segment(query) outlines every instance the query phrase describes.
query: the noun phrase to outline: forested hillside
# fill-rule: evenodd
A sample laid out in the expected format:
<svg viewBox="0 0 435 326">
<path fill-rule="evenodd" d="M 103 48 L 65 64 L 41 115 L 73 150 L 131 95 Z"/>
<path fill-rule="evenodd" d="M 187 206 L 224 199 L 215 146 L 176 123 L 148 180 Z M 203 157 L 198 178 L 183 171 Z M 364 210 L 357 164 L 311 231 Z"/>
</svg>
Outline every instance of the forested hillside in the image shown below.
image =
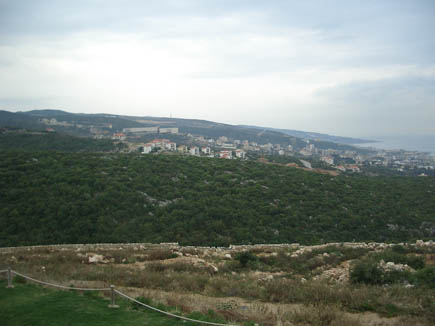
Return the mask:
<svg viewBox="0 0 435 326">
<path fill-rule="evenodd" d="M 285 147 L 291 145 L 296 151 L 305 147 L 307 143 L 303 138 L 310 133 L 299 132 L 300 138 L 273 128 L 252 127 L 219 123 L 205 120 L 156 117 L 125 116 L 106 114 L 79 114 L 56 110 L 36 110 L 16 113 L 0 110 L 0 127 L 6 127 L 23 128 L 35 130 L 44 130 L 47 126 L 61 133 L 77 136 L 94 136 L 90 130 L 91 126 L 103 129 L 110 134 L 121 131 L 125 128 L 140 127 L 154 127 L 158 126 L 179 128 L 179 132 L 183 135 L 191 134 L 200 135 L 207 138 L 216 138 L 225 136 L 231 139 L 246 140 L 263 144 L 269 143 L 278 144 Z M 332 142 L 330 137 L 312 137 L 311 143 L 320 149 L 350 150 L 365 153 L 370 152 L 366 149 L 345 145 L 352 142 L 352 138 L 337 138 L 337 140 L 348 139 L 341 144 Z M 69 125 L 53 124 L 46 125 L 41 121 L 55 119 L 59 122 L 64 122 Z"/>
<path fill-rule="evenodd" d="M 104 152 L 120 150 L 126 146 L 121 143 L 116 143 L 110 139 L 96 139 L 85 137 L 76 137 L 64 134 L 45 132 L 28 132 L 10 131 L 10 130 L 2 132 L 0 127 L 0 150 L 22 150 L 29 151 L 42 150 L 52 150 L 70 152 L 78 152 L 89 151 L 93 152 L 98 151 Z"/>
<path fill-rule="evenodd" d="M 435 227 L 435 177 L 404 177 L 328 176 L 283 166 L 267 165 L 250 161 L 239 161 L 171 155 L 153 155 L 102 153 L 16 152 L 1 151 L 0 159 L 0 246 L 60 243 L 127 242 L 168 242 L 177 241 L 183 244 L 208 245 L 224 245 L 240 243 L 269 243 L 298 242 L 306 244 L 336 241 L 400 241 L 434 237 Z"/>
</svg>

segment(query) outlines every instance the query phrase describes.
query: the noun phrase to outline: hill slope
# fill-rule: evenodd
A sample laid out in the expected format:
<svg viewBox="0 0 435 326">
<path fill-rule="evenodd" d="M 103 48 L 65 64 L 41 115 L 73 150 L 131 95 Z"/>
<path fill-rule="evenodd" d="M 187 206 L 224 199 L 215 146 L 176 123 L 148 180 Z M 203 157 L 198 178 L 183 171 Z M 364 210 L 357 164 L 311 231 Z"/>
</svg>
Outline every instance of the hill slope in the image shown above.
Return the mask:
<svg viewBox="0 0 435 326">
<path fill-rule="evenodd" d="M 0 152 L 0 246 L 65 243 L 128 242 L 179 242 L 183 244 L 212 245 L 225 245 L 241 243 L 271 243 L 298 242 L 306 244 L 341 241 L 400 241 L 434 237 L 435 233 L 435 177 L 422 178 L 345 176 L 334 177 L 307 172 L 288 167 L 227 160 L 163 155 L 32 152 Z"/>
<path fill-rule="evenodd" d="M 268 128 L 261 127 L 255 126 L 244 126 L 247 127 L 259 129 L 263 129 L 280 132 L 292 136 L 305 139 L 316 140 L 329 142 L 333 142 L 342 144 L 355 145 L 353 144 L 371 143 L 376 142 L 376 141 L 364 139 L 355 138 L 338 136 L 320 133 L 295 130 L 290 129 Z"/>
<path fill-rule="evenodd" d="M 108 139 L 95 139 L 88 137 L 76 137 L 65 134 L 46 132 L 24 132 L 20 131 L 16 132 L 7 130 L 2 130 L 0 127 L 0 150 L 21 150 L 30 151 L 41 150 L 60 151 L 73 152 L 96 151 L 103 152 L 119 150 L 125 146 L 121 143 L 115 144 L 115 141 Z"/>
<path fill-rule="evenodd" d="M 174 127 L 179 128 L 179 133 L 199 135 L 209 138 L 217 138 L 221 136 L 225 136 L 232 139 L 245 140 L 262 144 L 270 143 L 285 146 L 291 145 L 295 150 L 299 150 L 306 146 L 307 142 L 303 138 L 307 135 L 312 135 L 312 133 L 299 132 L 299 134 L 293 134 L 285 130 L 268 128 L 232 125 L 203 120 L 157 117 L 145 117 L 104 114 L 78 114 L 57 110 L 35 110 L 15 113 L 0 110 L 0 127 L 17 127 L 41 130 L 48 126 L 59 132 L 83 136 L 93 136 L 92 129 L 97 127 L 106 132 L 106 136 L 121 131 L 125 128 L 158 126 L 163 127 Z M 351 150 L 359 152 L 367 152 L 368 150 L 351 146 L 345 143 L 352 143 L 352 139 L 324 135 L 315 138 L 309 137 L 314 145 L 320 149 L 332 149 Z M 41 121 L 45 119 L 54 119 L 65 124 L 46 125 Z M 333 143 L 341 141 L 345 144 Z"/>
</svg>

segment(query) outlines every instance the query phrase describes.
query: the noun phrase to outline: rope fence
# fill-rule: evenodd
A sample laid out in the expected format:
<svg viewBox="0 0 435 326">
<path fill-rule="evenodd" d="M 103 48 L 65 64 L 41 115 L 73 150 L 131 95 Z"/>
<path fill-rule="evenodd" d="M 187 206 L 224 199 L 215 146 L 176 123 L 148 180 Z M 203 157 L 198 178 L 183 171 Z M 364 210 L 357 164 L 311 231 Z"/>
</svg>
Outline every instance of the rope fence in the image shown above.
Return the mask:
<svg viewBox="0 0 435 326">
<path fill-rule="evenodd" d="M 117 294 L 125 298 L 134 302 L 147 308 L 161 313 L 166 315 L 188 321 L 201 323 L 210 325 L 225 326 L 235 326 L 237 325 L 226 324 L 216 323 L 196 320 L 170 313 L 156 308 L 148 305 L 137 300 L 117 290 L 114 290 Z"/>
<path fill-rule="evenodd" d="M 34 282 L 37 283 L 45 285 L 63 289 L 68 290 L 87 291 L 109 291 L 112 289 L 110 288 L 81 288 L 65 286 L 42 281 L 41 280 L 37 280 L 28 276 L 27 276 L 15 271 L 10 271 L 17 275 Z"/>
<path fill-rule="evenodd" d="M 110 288 L 81 288 L 65 286 L 51 283 L 39 280 L 33 278 L 15 271 L 9 268 L 6 270 L 1 270 L 0 273 L 7 273 L 8 284 L 7 288 L 13 288 L 12 281 L 12 274 L 22 277 L 30 281 L 44 285 L 67 290 L 86 291 L 111 291 L 111 304 L 109 304 L 109 308 L 118 308 L 119 306 L 115 304 L 115 293 L 122 297 L 146 308 L 163 314 L 172 317 L 191 322 L 209 325 L 220 326 L 238 326 L 233 324 L 226 324 L 210 322 L 193 319 L 178 315 L 168 312 L 162 310 L 151 306 L 137 300 L 120 291 L 116 290 L 114 285 L 111 285 Z"/>
</svg>

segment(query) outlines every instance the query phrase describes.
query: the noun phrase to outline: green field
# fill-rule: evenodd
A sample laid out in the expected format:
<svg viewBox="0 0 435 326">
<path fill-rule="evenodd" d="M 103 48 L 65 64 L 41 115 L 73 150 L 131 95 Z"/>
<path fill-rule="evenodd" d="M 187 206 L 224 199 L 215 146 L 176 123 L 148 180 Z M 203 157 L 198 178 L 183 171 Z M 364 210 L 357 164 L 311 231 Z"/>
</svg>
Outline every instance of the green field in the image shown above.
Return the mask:
<svg viewBox="0 0 435 326">
<path fill-rule="evenodd" d="M 86 292 L 82 294 L 76 292 L 55 290 L 28 284 L 15 284 L 15 288 L 7 289 L 5 281 L 0 281 L 0 318 L 2 326 L 19 325 L 45 326 L 54 325 L 85 325 L 89 326 L 106 325 L 123 325 L 127 326 L 144 325 L 156 326 L 201 325 L 197 323 L 187 322 L 164 316 L 159 313 L 142 309 L 134 310 L 129 302 L 117 298 L 116 303 L 120 306 L 119 310 L 108 308 L 109 300 L 102 298 L 95 292 Z"/>
</svg>

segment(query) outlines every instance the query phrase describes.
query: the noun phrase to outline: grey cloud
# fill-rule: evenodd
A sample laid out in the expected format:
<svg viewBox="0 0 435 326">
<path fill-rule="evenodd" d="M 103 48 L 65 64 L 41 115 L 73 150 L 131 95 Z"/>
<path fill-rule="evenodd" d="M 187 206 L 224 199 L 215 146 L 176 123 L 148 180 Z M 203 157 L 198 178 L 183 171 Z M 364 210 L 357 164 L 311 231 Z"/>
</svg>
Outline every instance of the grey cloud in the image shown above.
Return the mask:
<svg viewBox="0 0 435 326">
<path fill-rule="evenodd" d="M 22 97 L 0 97 L 0 110 L 10 110 L 15 111 L 23 109 L 47 108 L 51 108 L 51 106 L 59 99 L 47 97 L 32 97 L 24 96 Z"/>
<path fill-rule="evenodd" d="M 170 17 L 178 17 L 213 16 L 226 13 L 229 1 L 223 1 L 214 7 L 210 5 L 203 5 L 207 2 L 199 1 L 193 1 L 149 0 L 145 1 L 135 0 L 126 1 L 106 0 L 79 0 L 71 1 L 41 0 L 35 1 L 31 0 L 11 1 L 0 1 L 0 25 L 2 34 L 36 34 L 40 33 L 55 34 L 61 34 L 90 29 L 120 31 L 136 30 L 147 18 Z"/>
<path fill-rule="evenodd" d="M 231 1 L 227 0 L 213 1 L 148 1 L 80 0 L 76 1 L 34 0 L 10 1 L 0 1 L 0 39 L 5 43 L 19 42 L 20 38 L 32 38 L 40 41 L 49 38 L 63 38 L 71 34 L 83 32 L 110 33 L 131 33 L 144 38 L 217 38 L 233 35 L 243 38 L 248 35 L 285 36 L 289 29 L 298 29 L 318 32 L 311 40 L 319 43 L 338 44 L 354 47 L 356 51 L 336 64 L 347 64 L 362 60 L 368 64 L 384 64 L 389 61 L 405 63 L 422 63 L 434 62 L 435 40 L 431 34 L 435 27 L 435 5 L 433 1 L 381 1 L 365 2 L 363 6 L 355 2 L 341 0 L 324 2 L 314 1 Z M 226 29 L 215 19 L 236 15 L 243 20 L 241 25 Z M 329 52 L 315 54 L 323 56 L 322 62 L 328 61 Z M 204 24 L 197 26 L 195 20 L 202 20 Z"/>
<path fill-rule="evenodd" d="M 345 128 L 342 122 L 346 121 L 351 124 L 353 133 L 378 135 L 387 134 L 397 134 L 421 133 L 434 134 L 435 116 L 435 77 L 426 77 L 411 76 L 391 79 L 351 83 L 317 91 L 316 96 L 324 101 L 323 107 L 328 107 L 328 115 L 335 117 L 333 124 L 340 125 L 341 129 Z"/>
<path fill-rule="evenodd" d="M 415 76 L 403 77 L 377 80 L 373 81 L 360 81 L 334 87 L 322 89 L 316 92 L 316 96 L 324 97 L 335 102 L 348 102 L 353 101 L 357 103 L 372 104 L 396 101 L 403 103 L 405 99 L 410 98 L 413 103 L 423 101 L 427 101 L 427 99 L 435 99 L 435 77 Z"/>
<path fill-rule="evenodd" d="M 80 48 L 82 39 L 89 39 L 89 44 L 99 45 L 100 40 L 113 34 L 122 40 L 123 36 L 131 37 L 136 41 L 163 48 L 176 56 L 204 59 L 188 77 L 218 79 L 272 75 L 278 80 L 282 77 L 282 85 L 291 84 L 286 78 L 293 73 L 308 71 L 315 79 L 320 75 L 351 69 L 356 70 L 385 71 L 385 67 L 415 66 L 418 71 L 435 67 L 435 39 L 432 34 L 435 29 L 435 2 L 431 0 L 392 0 L 356 2 L 347 0 L 325 1 L 309 0 L 305 1 L 223 0 L 208 1 L 168 0 L 134 0 L 126 1 L 104 0 L 0 0 L 0 68 L 8 71 L 10 76 L 17 76 L 17 71 L 24 71 L 22 85 L 34 81 L 43 83 L 49 77 L 33 68 L 42 59 L 51 64 L 55 59 L 70 58 L 77 54 L 73 47 Z M 351 126 L 349 135 L 359 124 L 385 126 L 392 120 L 397 124 L 387 128 L 407 128 L 407 122 L 433 129 L 434 122 L 435 85 L 433 77 L 403 76 L 396 79 L 354 82 L 319 91 L 314 95 L 321 103 L 315 110 L 324 112 L 318 125 L 331 124 L 343 129 L 348 121 Z M 0 104 L 7 107 L 55 105 L 64 101 L 40 98 L 27 98 L 28 94 L 22 94 L 22 98 L 0 98 Z M 49 78 L 64 83 L 59 89 L 71 89 L 64 76 L 53 70 Z M 204 53 L 188 53 L 188 42 L 204 43 Z M 312 122 L 313 111 L 308 107 L 307 121 Z M 11 85 L 3 73 L 0 80 L 5 85 Z M 11 90 L 17 97 L 24 89 Z M 278 43 L 268 42 L 275 38 L 279 39 Z M 240 83 L 241 92 L 247 87 Z M 274 108 L 266 108 L 269 113 Z M 39 94 L 36 90 L 31 95 Z"/>
<path fill-rule="evenodd" d="M 276 1 L 246 0 L 242 1 L 224 0 L 207 1 L 163 0 L 149 0 L 145 1 L 135 0 L 126 1 L 106 0 L 83 0 L 67 1 L 45 0 L 27 0 L 15 1 L 5 0 L 0 2 L 0 26 L 8 29 L 8 32 L 26 32 L 30 33 L 47 32 L 62 32 L 74 29 L 125 27 L 137 28 L 140 23 L 148 17 L 161 17 L 182 18 L 181 22 L 175 19 L 174 23 L 189 23 L 189 18 L 198 17 L 210 18 L 235 14 L 239 14 L 243 16 L 255 15 L 257 22 L 260 26 L 274 25 L 283 27 L 288 26 L 321 30 L 341 30 L 345 34 L 351 34 L 354 28 L 383 33 L 383 27 L 391 27 L 392 23 L 403 32 L 413 32 L 414 27 L 433 26 L 430 18 L 434 16 L 435 4 L 431 1 L 414 1 L 398 0 L 365 2 L 363 7 L 358 3 L 340 0 L 323 2 L 315 1 Z M 419 34 L 431 33 L 422 29 Z M 396 20 L 407 18 L 406 23 Z M 409 18 L 414 18 L 411 25 Z"/>
</svg>

